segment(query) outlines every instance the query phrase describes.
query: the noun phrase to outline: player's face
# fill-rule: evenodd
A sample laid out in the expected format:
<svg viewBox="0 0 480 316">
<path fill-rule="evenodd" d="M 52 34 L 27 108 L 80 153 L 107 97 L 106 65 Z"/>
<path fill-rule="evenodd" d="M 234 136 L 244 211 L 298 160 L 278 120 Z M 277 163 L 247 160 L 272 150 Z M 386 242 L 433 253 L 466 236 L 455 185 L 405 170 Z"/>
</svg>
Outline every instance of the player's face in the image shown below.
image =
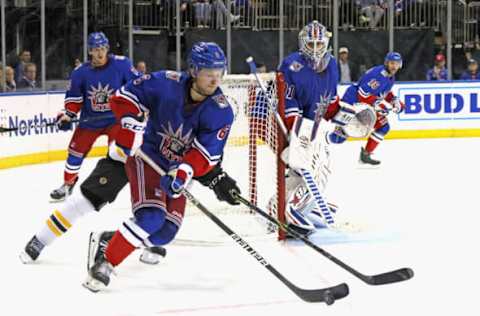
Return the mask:
<svg viewBox="0 0 480 316">
<path fill-rule="evenodd" d="M 468 70 L 473 73 L 477 72 L 478 68 L 478 64 L 476 63 L 472 63 L 468 65 Z"/>
<path fill-rule="evenodd" d="M 392 75 L 396 74 L 400 68 L 400 63 L 396 61 L 387 61 L 387 68 L 388 72 Z"/>
<path fill-rule="evenodd" d="M 214 93 L 221 83 L 224 71 L 223 69 L 201 69 L 197 74 L 195 81 L 196 89 L 200 92 L 205 95 L 210 95 Z"/>
<path fill-rule="evenodd" d="M 320 41 L 311 41 L 306 44 L 306 45 L 308 49 L 312 52 L 315 57 L 319 57 L 324 48 L 324 44 Z"/>
<path fill-rule="evenodd" d="M 92 58 L 92 64 L 95 66 L 100 66 L 104 65 L 107 61 L 108 47 L 95 47 L 97 48 L 92 48 L 89 52 Z"/>
</svg>

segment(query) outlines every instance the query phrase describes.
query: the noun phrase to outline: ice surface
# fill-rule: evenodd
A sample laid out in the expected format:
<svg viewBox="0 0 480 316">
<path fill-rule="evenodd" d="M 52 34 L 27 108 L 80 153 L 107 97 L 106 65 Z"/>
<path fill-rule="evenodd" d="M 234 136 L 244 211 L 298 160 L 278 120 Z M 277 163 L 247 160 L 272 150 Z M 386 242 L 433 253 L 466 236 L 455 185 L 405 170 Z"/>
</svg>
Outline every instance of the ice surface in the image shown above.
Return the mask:
<svg viewBox="0 0 480 316">
<path fill-rule="evenodd" d="M 387 141 L 379 147 L 377 157 L 383 161 L 379 169 L 359 169 L 357 163 L 361 142 L 349 142 L 334 149 L 334 173 L 327 193 L 330 200 L 340 205 L 343 216 L 362 228 L 361 232 L 345 233 L 320 232 L 314 238 L 323 247 L 364 273 L 377 273 L 407 266 L 413 268 L 416 274 L 413 279 L 403 283 L 375 287 L 364 284 L 320 255 L 298 243 L 278 243 L 269 237 L 252 236 L 246 238 L 273 266 L 299 286 L 313 289 L 347 281 L 352 294 L 330 306 L 306 303 L 300 300 L 229 239 L 212 222 L 198 214 L 186 219 L 176 242 L 168 247 L 168 255 L 159 266 L 150 266 L 140 263 L 136 252 L 119 267 L 107 292 L 92 294 L 81 286 L 86 274 L 87 235 L 91 230 L 114 229 L 130 215 L 128 190 L 123 190 L 117 201 L 100 212 L 81 219 L 67 234 L 45 250 L 35 264 L 23 265 L 18 258 L 18 253 L 57 205 L 49 203 L 49 192 L 61 183 L 63 162 L 0 171 L 0 184 L 2 217 L 0 237 L 3 246 L 0 315 L 79 315 L 122 316 L 178 315 L 400 315 L 478 315 L 477 294 L 480 232 L 479 225 L 478 187 L 479 171 L 477 149 L 480 139 L 448 139 Z M 237 166 L 245 156 L 238 154 L 225 166 L 237 179 L 246 175 L 246 170 Z M 245 216 L 220 215 L 237 232 L 244 227 Z M 214 201 L 211 192 L 194 192 L 211 207 L 219 210 L 223 207 Z M 87 159 L 80 175 L 87 176 L 97 159 Z"/>
</svg>

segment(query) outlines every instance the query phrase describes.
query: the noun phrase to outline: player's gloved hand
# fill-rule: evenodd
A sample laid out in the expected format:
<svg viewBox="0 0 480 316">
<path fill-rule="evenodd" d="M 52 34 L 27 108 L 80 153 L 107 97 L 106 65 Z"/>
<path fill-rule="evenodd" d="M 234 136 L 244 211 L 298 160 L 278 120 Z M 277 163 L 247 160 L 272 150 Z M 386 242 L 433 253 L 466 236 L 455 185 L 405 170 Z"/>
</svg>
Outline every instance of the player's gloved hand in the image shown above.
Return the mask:
<svg viewBox="0 0 480 316">
<path fill-rule="evenodd" d="M 190 182 L 193 176 L 193 170 L 191 166 L 185 163 L 183 163 L 178 166 L 178 168 L 173 170 L 166 175 L 162 176 L 160 179 L 160 186 L 165 193 L 171 198 L 177 199 L 181 194 L 181 193 L 187 186 Z"/>
<path fill-rule="evenodd" d="M 391 109 L 391 108 L 387 103 L 380 99 L 378 99 L 373 105 L 374 108 L 377 113 L 381 113 L 380 114 L 385 116 L 388 115 Z"/>
<path fill-rule="evenodd" d="M 391 103 L 392 105 L 392 110 L 394 113 L 398 113 L 402 112 L 405 107 L 405 105 L 398 97 L 394 97 Z"/>
<path fill-rule="evenodd" d="M 72 119 L 75 119 L 77 115 L 76 113 L 67 110 L 63 110 L 58 113 L 57 114 L 56 120 L 56 124 L 59 130 L 66 131 L 70 130 L 72 127 Z"/>
<path fill-rule="evenodd" d="M 215 194 L 219 201 L 224 201 L 232 205 L 238 205 L 239 203 L 236 198 L 236 195 L 240 195 L 241 192 L 234 179 L 229 176 L 226 172 L 222 170 L 221 166 L 218 163 L 212 170 L 205 175 L 196 179 L 203 185 L 207 186 L 214 191 Z"/>
</svg>

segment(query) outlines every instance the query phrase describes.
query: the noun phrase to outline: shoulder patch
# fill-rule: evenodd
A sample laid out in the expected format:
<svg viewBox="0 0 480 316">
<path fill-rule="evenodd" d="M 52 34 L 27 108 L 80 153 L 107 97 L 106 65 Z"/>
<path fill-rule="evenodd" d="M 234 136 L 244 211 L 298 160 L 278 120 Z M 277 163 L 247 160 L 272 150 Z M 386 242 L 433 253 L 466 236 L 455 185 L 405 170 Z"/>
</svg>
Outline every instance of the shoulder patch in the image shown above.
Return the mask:
<svg viewBox="0 0 480 316">
<path fill-rule="evenodd" d="M 372 79 L 368 82 L 368 86 L 374 90 L 378 88 L 380 85 L 380 84 L 376 79 Z"/>
<path fill-rule="evenodd" d="M 218 104 L 220 108 L 225 108 L 229 106 L 229 103 L 226 97 L 222 94 L 217 94 L 219 95 L 212 96 L 212 99 Z"/>
<path fill-rule="evenodd" d="M 179 82 L 181 77 L 181 73 L 176 71 L 166 71 L 165 73 L 165 77 L 168 79 L 173 80 L 177 82 Z"/>
<path fill-rule="evenodd" d="M 304 66 L 300 63 L 298 61 L 294 61 L 290 64 L 289 69 L 294 72 L 299 72 Z"/>
<path fill-rule="evenodd" d="M 145 74 L 140 77 L 134 80 L 133 79 L 133 84 L 135 85 L 139 85 L 144 81 L 151 79 L 151 75 L 149 74 Z"/>
<path fill-rule="evenodd" d="M 114 58 L 117 60 L 124 60 L 127 58 L 125 56 L 121 55 L 114 55 Z"/>
</svg>

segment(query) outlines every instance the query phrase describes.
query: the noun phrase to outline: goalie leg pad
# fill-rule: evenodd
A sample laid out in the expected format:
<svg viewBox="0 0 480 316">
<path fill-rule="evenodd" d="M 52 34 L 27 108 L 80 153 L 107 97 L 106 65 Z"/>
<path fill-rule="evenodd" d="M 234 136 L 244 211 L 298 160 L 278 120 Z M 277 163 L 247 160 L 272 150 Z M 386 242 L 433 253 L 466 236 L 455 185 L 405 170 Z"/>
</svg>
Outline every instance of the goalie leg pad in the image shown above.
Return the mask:
<svg viewBox="0 0 480 316">
<path fill-rule="evenodd" d="M 106 203 L 110 203 L 114 201 L 119 193 L 124 187 L 128 181 L 125 170 L 124 164 L 118 161 L 116 161 L 110 158 L 104 158 L 99 160 L 95 168 L 86 180 L 81 184 L 80 188 L 83 195 L 90 201 L 98 212 Z"/>
<path fill-rule="evenodd" d="M 299 178 L 302 183 L 298 183 L 296 187 L 292 189 L 289 193 L 286 208 L 286 219 L 289 226 L 293 228 L 298 232 L 304 235 L 308 235 L 315 230 L 315 224 L 304 214 L 308 213 L 308 209 L 314 206 L 314 202 L 308 190 L 303 183 L 303 179 Z"/>
</svg>

